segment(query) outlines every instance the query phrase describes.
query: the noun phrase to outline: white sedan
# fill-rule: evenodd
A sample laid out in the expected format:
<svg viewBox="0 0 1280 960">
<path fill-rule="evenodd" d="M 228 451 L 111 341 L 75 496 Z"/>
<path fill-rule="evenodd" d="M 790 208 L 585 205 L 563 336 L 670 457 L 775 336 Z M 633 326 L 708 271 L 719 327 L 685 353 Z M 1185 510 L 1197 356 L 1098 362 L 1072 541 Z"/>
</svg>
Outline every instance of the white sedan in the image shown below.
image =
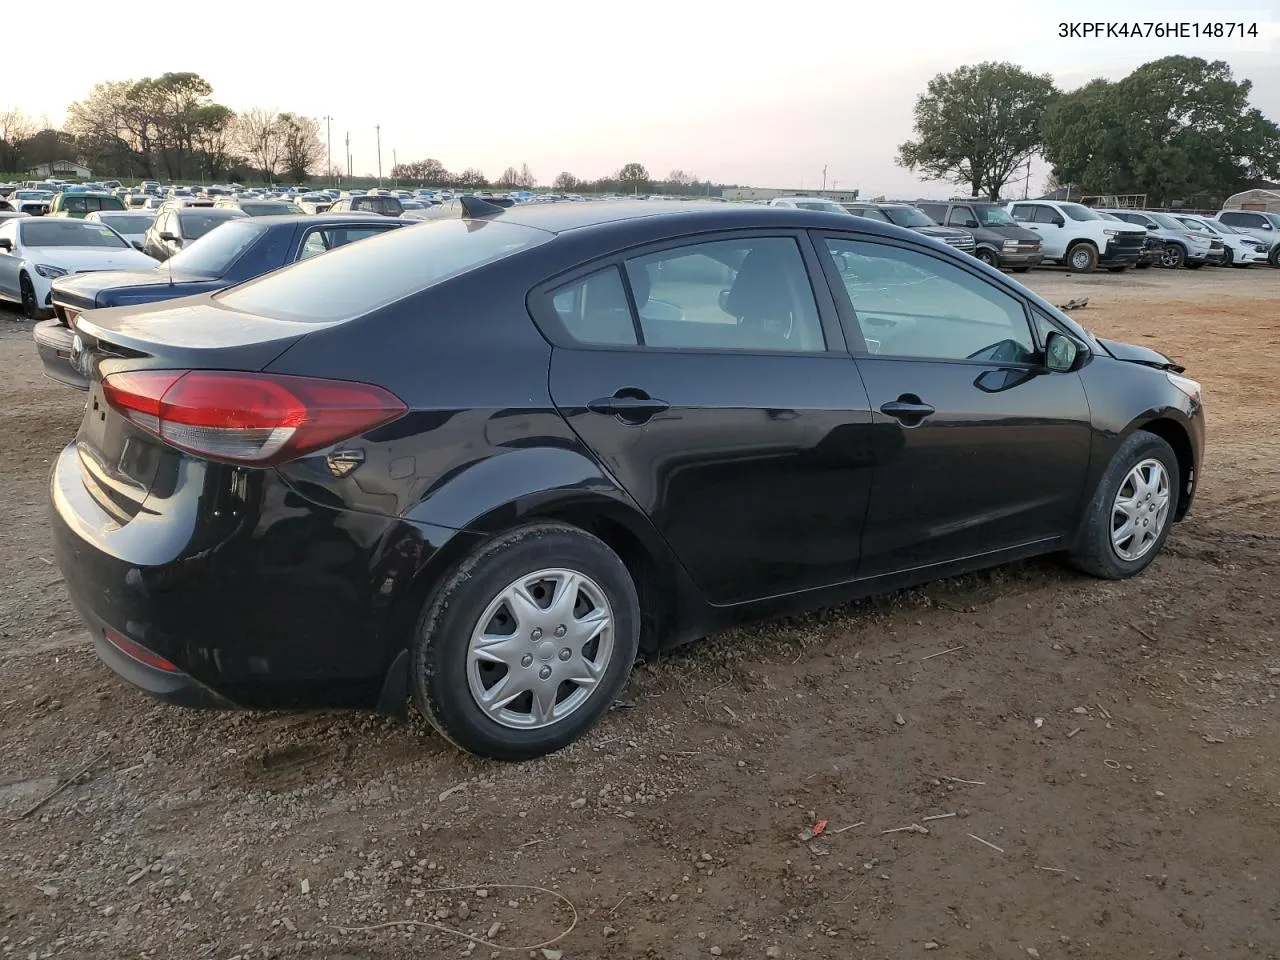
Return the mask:
<svg viewBox="0 0 1280 960">
<path fill-rule="evenodd" d="M 0 299 L 20 303 L 25 316 L 34 320 L 49 313 L 52 279 L 68 274 L 104 270 L 133 270 L 154 268 L 156 261 L 137 250 L 108 225 L 67 218 L 33 217 L 10 219 L 0 224 Z"/>
<path fill-rule="evenodd" d="M 130 211 L 92 211 L 84 217 L 85 222 L 104 224 L 117 232 L 137 249 L 141 250 L 148 229 L 154 221 L 155 217 L 151 212 L 140 210 Z"/>
</svg>

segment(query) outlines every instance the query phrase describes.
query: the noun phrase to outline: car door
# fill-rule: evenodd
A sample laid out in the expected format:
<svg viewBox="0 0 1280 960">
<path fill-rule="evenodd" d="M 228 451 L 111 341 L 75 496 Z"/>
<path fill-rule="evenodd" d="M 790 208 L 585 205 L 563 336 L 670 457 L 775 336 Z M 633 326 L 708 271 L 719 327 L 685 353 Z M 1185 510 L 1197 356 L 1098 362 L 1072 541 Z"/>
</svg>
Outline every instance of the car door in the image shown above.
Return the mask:
<svg viewBox="0 0 1280 960">
<path fill-rule="evenodd" d="M 976 229 L 979 225 L 978 219 L 970 207 L 963 205 L 954 205 L 949 211 L 945 225 L 963 229 Z"/>
<path fill-rule="evenodd" d="M 927 251 L 888 240 L 869 240 L 827 233 L 820 245 L 870 401 L 876 426 L 876 466 L 863 541 L 863 576 L 883 575 L 1011 549 L 1049 543 L 1071 531 L 1079 511 L 1090 450 L 1089 407 L 1077 373 L 1050 373 L 1043 363 L 1039 333 L 1032 328 L 1026 302 L 1013 291 L 964 266 Z"/>
<path fill-rule="evenodd" d="M 709 602 L 729 605 L 852 580 L 856 575 L 870 483 L 870 412 L 866 392 L 845 346 L 828 288 L 810 281 L 818 265 L 810 240 L 800 232 L 719 234 L 645 249 L 625 258 L 598 263 L 536 290 L 529 304 L 554 347 L 549 371 L 552 398 L 578 436 L 651 519 Z"/>
<path fill-rule="evenodd" d="M 1025 207 L 1028 220 L 1018 222 L 1031 229 L 1042 237 L 1042 255 L 1054 259 L 1060 259 L 1066 256 L 1068 233 L 1065 228 L 1065 220 L 1055 207 L 1045 204 L 1015 204 L 1014 218 L 1019 219 L 1017 211 Z"/>
<path fill-rule="evenodd" d="M 10 250 L 0 249 L 0 295 L 14 301 L 20 301 L 19 279 L 21 259 L 19 252 L 19 217 L 0 222 L 0 237 L 10 241 Z"/>
</svg>

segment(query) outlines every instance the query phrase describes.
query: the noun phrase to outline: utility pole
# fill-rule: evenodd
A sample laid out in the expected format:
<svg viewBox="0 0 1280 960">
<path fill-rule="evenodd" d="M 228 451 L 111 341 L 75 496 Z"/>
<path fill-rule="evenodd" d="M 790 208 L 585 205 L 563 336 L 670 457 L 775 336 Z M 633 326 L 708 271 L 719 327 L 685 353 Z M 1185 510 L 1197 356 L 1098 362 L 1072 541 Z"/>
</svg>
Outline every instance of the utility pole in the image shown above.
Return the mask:
<svg viewBox="0 0 1280 960">
<path fill-rule="evenodd" d="M 393 148 L 393 166 L 392 170 L 393 186 L 398 187 L 398 170 L 397 172 L 398 165 L 397 152 L 395 148 Z"/>
<path fill-rule="evenodd" d="M 346 145 L 347 173 L 349 184 L 352 177 L 352 163 L 350 147 L 350 135 L 348 130 L 346 136 Z"/>
<path fill-rule="evenodd" d="M 375 129 L 377 146 L 377 159 L 378 163 L 377 167 L 378 173 L 378 186 L 382 187 L 382 166 L 380 140 L 380 125 L 375 125 Z"/>
<path fill-rule="evenodd" d="M 1029 157 L 1027 161 L 1026 177 L 1024 183 L 1024 200 L 1029 198 L 1029 183 L 1031 172 L 1031 161 Z"/>
<path fill-rule="evenodd" d="M 822 172 L 822 192 L 825 193 L 826 191 L 827 173 L 827 165 L 824 164 Z"/>
<path fill-rule="evenodd" d="M 331 125 L 332 117 L 326 114 L 326 179 L 332 180 L 331 141 Z"/>
</svg>

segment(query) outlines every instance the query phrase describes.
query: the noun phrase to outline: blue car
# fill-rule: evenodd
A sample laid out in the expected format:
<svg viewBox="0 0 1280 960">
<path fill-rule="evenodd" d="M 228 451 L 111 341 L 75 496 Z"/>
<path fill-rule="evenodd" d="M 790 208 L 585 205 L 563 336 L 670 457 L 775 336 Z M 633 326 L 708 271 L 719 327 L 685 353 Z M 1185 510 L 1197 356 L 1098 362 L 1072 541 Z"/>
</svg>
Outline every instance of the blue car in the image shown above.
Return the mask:
<svg viewBox="0 0 1280 960">
<path fill-rule="evenodd" d="M 234 219 L 222 224 L 154 269 L 131 271 L 105 271 L 67 275 L 54 281 L 52 292 L 54 318 L 38 323 L 33 334 L 47 377 L 76 388 L 88 389 L 87 379 L 78 368 L 74 354 L 75 319 L 86 310 L 157 302 L 221 290 L 346 244 L 421 221 L 368 214 L 348 213 L 340 215 L 296 215 Z"/>
</svg>

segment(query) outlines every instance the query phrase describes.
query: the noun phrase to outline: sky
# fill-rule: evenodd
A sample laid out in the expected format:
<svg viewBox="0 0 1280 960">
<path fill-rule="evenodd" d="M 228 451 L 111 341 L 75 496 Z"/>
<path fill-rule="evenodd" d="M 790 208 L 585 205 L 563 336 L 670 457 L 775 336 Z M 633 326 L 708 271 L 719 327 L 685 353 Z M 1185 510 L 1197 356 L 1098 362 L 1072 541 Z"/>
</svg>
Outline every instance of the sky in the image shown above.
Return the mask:
<svg viewBox="0 0 1280 960">
<path fill-rule="evenodd" d="M 214 85 L 214 99 L 234 109 L 269 107 L 321 118 L 331 117 L 333 162 L 341 163 L 348 133 L 357 174 L 378 172 L 376 125 L 381 127 L 381 169 L 388 175 L 393 162 L 434 157 L 453 171 L 476 165 L 493 179 L 507 166 L 526 163 L 544 185 L 565 169 L 583 179 L 608 175 L 629 161 L 641 162 L 655 178 L 677 168 L 717 182 L 808 189 L 827 186 L 861 189 L 863 196 L 948 196 L 952 186 L 922 181 L 893 163 L 897 145 L 912 134 L 912 106 L 932 75 L 984 60 L 1009 60 L 1072 89 L 1097 76 L 1117 79 L 1147 60 L 1176 53 L 1224 60 L 1254 83 L 1252 104 L 1280 122 L 1280 0 L 1188 0 L 980 4 L 936 0 L 896 3 L 801 0 L 726 3 L 715 0 L 661 0 L 629 5 L 553 0 L 487 0 L 466 16 L 443 16 L 419 2 L 384 0 L 368 16 L 317 17 L 315 3 L 221 0 L 213 13 L 176 15 L 138 41 L 50 54 L 46 44 L 10 44 L 5 53 L 5 75 L 23 82 L 0 85 L 0 104 L 60 123 L 67 103 L 84 97 L 95 83 L 194 70 Z M 1259 36 L 1219 40 L 1060 38 L 1062 22 L 1257 23 Z M 89 0 L 62 0 L 56 15 L 61 21 L 100 20 L 102 6 Z M 1029 189 L 1037 193 L 1048 169 L 1034 165 Z"/>
</svg>

